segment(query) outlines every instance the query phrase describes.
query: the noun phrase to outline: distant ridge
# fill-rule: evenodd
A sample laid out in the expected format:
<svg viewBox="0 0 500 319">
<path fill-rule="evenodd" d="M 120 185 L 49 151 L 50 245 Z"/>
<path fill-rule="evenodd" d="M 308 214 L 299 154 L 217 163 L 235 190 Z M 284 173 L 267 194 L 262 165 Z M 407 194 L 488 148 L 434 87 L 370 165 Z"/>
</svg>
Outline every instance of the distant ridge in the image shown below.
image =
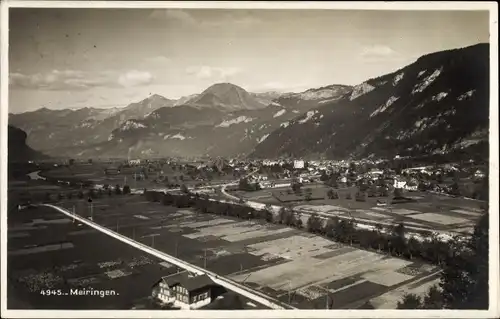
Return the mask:
<svg viewBox="0 0 500 319">
<path fill-rule="evenodd" d="M 33 160 L 37 160 L 49 158 L 47 156 L 41 153 L 34 150 L 26 145 L 26 140 L 27 134 L 22 130 L 13 126 L 9 125 L 8 128 L 8 162 L 27 162 Z"/>
<path fill-rule="evenodd" d="M 479 44 L 472 46 L 428 54 L 419 58 L 415 62 L 392 73 L 368 80 L 354 87 L 351 93 L 336 101 L 325 104 L 292 121 L 286 128 L 281 128 L 273 132 L 263 143 L 259 143 L 251 156 L 260 158 L 291 157 L 303 157 L 340 159 L 351 158 L 410 156 L 460 154 L 467 156 L 486 156 L 488 148 L 489 109 L 489 44 Z"/>
</svg>

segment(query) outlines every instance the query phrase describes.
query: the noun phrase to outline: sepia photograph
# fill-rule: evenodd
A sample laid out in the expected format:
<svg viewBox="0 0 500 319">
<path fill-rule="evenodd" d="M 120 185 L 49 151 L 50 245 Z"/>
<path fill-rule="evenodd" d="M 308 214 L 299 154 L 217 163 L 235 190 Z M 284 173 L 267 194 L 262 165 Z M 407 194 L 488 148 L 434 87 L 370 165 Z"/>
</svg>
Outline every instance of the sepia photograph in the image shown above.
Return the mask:
<svg viewBox="0 0 500 319">
<path fill-rule="evenodd" d="M 1 212 L 1 318 L 98 317 L 268 318 L 394 317 L 431 317 L 498 318 L 498 59 L 497 4 L 492 2 L 337 2 L 225 1 L 123 2 L 5 1 L 1 2 Z"/>
</svg>

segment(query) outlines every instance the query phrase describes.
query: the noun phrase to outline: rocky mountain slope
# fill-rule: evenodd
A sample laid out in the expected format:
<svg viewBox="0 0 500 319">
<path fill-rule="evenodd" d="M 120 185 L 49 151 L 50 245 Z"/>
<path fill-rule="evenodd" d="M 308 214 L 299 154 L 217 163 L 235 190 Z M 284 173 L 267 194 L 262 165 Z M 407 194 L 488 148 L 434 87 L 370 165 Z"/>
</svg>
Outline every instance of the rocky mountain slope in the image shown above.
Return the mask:
<svg viewBox="0 0 500 319">
<path fill-rule="evenodd" d="M 293 120 L 285 127 L 281 127 L 268 136 L 264 142 L 258 144 L 250 157 L 265 158 L 285 157 L 324 158 L 352 158 L 408 156 L 461 153 L 469 151 L 486 153 L 488 148 L 489 113 L 489 44 L 481 44 L 470 47 L 434 53 L 423 56 L 413 63 L 393 73 L 369 80 L 354 87 L 351 93 L 340 99 L 329 101 Z"/>
<path fill-rule="evenodd" d="M 207 108 L 216 109 L 224 111 L 251 110 L 264 108 L 268 105 L 259 99 L 258 97 L 249 93 L 242 88 L 233 84 L 227 83 L 217 83 L 204 90 L 201 94 L 197 95 L 185 102 L 186 105 L 188 105 L 200 108 Z"/>
<path fill-rule="evenodd" d="M 338 96 L 349 92 L 349 87 L 341 86 L 338 92 L 334 91 L 327 94 L 320 90 L 315 98 L 313 93 L 307 92 L 308 103 L 302 103 L 300 94 L 294 94 L 293 99 L 283 100 L 278 99 L 263 107 L 262 101 L 281 94 L 274 93 L 256 93 L 241 92 L 239 87 L 224 83 L 222 89 L 216 84 L 216 95 L 210 87 L 206 96 L 219 96 L 215 99 L 198 98 L 205 93 L 196 96 L 194 102 L 189 100 L 176 107 L 162 107 L 141 118 L 127 119 L 110 132 L 106 140 L 90 145 L 80 145 L 58 148 L 58 155 L 88 157 L 140 157 L 163 156 L 195 157 L 204 156 L 244 156 L 249 154 L 257 144 L 263 142 L 273 131 L 281 126 L 287 126 L 290 121 L 311 109 L 326 99 L 338 98 Z M 256 103 L 256 99 L 262 102 Z"/>
<path fill-rule="evenodd" d="M 173 106 L 175 100 L 170 100 L 158 95 L 151 95 L 151 96 L 139 102 L 131 104 L 123 108 L 100 109 L 96 108 L 90 108 L 54 110 L 43 108 L 35 111 L 18 114 L 9 114 L 9 124 L 24 130 L 28 135 L 27 143 L 34 148 L 52 154 L 57 155 L 58 149 L 77 145 L 83 147 L 108 140 L 111 132 L 129 119 L 141 119 L 153 112 L 159 108 Z"/>
<path fill-rule="evenodd" d="M 8 125 L 8 163 L 17 162 L 27 162 L 31 160 L 37 160 L 46 158 L 48 157 L 41 153 L 34 150 L 26 145 L 26 141 L 27 135 L 24 131 L 18 128 Z"/>
<path fill-rule="evenodd" d="M 283 105 L 270 101 L 283 95 L 277 92 L 250 93 L 235 85 L 227 83 L 220 83 L 212 86 L 201 93 L 182 98 L 176 101 L 157 95 L 153 95 L 144 100 L 121 109 L 105 109 L 85 108 L 77 110 L 56 110 L 42 109 L 21 114 L 10 114 L 9 120 L 11 124 L 26 130 L 28 134 L 28 143 L 38 149 L 55 156 L 84 156 L 88 157 L 103 156 L 121 157 L 130 156 L 181 156 L 220 155 L 231 156 L 248 154 L 256 144 L 264 140 L 267 135 L 281 125 L 287 125 L 288 121 L 315 106 L 326 98 L 330 98 L 319 93 L 317 98 L 312 97 L 312 102 L 301 104 L 299 94 L 293 99 L 282 101 Z"/>
</svg>

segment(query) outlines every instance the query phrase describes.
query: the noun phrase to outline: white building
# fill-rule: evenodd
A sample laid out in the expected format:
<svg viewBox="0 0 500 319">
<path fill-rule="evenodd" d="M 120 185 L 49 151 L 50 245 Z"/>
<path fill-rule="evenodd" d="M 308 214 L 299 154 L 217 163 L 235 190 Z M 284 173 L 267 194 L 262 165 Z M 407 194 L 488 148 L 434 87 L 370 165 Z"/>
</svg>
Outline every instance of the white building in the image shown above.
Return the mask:
<svg viewBox="0 0 500 319">
<path fill-rule="evenodd" d="M 404 189 L 407 183 L 406 181 L 395 178 L 394 181 L 394 188 L 400 189 Z"/>
<path fill-rule="evenodd" d="M 271 160 L 264 160 L 262 163 L 263 166 L 271 166 L 278 165 L 281 164 L 277 161 Z"/>
<path fill-rule="evenodd" d="M 408 184 L 404 186 L 404 189 L 408 191 L 417 191 L 418 189 L 418 185 L 408 185 Z"/>
<path fill-rule="evenodd" d="M 129 165 L 138 165 L 142 162 L 141 161 L 140 159 L 132 159 L 134 160 L 130 160 L 128 161 Z"/>
<path fill-rule="evenodd" d="M 294 160 L 294 168 L 297 169 L 301 169 L 305 167 L 305 164 L 303 160 Z"/>
<path fill-rule="evenodd" d="M 474 174 L 474 177 L 477 178 L 484 178 L 486 176 L 481 170 L 477 170 Z"/>
<path fill-rule="evenodd" d="M 152 293 L 153 297 L 157 298 L 162 302 L 166 304 L 171 304 L 175 307 L 185 310 L 196 309 L 200 308 L 211 303 L 211 288 L 215 285 L 211 279 L 206 274 L 198 275 L 185 271 L 182 272 L 163 277 L 154 285 Z"/>
</svg>

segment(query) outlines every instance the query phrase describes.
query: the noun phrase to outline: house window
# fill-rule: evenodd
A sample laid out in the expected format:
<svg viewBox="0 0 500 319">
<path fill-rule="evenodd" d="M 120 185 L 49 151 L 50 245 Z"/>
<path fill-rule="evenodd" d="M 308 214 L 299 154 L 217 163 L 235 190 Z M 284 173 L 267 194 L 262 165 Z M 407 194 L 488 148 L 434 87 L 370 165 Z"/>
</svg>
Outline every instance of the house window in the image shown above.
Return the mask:
<svg viewBox="0 0 500 319">
<path fill-rule="evenodd" d="M 193 303 L 196 303 L 198 301 L 198 297 L 196 294 L 193 298 Z"/>
</svg>

